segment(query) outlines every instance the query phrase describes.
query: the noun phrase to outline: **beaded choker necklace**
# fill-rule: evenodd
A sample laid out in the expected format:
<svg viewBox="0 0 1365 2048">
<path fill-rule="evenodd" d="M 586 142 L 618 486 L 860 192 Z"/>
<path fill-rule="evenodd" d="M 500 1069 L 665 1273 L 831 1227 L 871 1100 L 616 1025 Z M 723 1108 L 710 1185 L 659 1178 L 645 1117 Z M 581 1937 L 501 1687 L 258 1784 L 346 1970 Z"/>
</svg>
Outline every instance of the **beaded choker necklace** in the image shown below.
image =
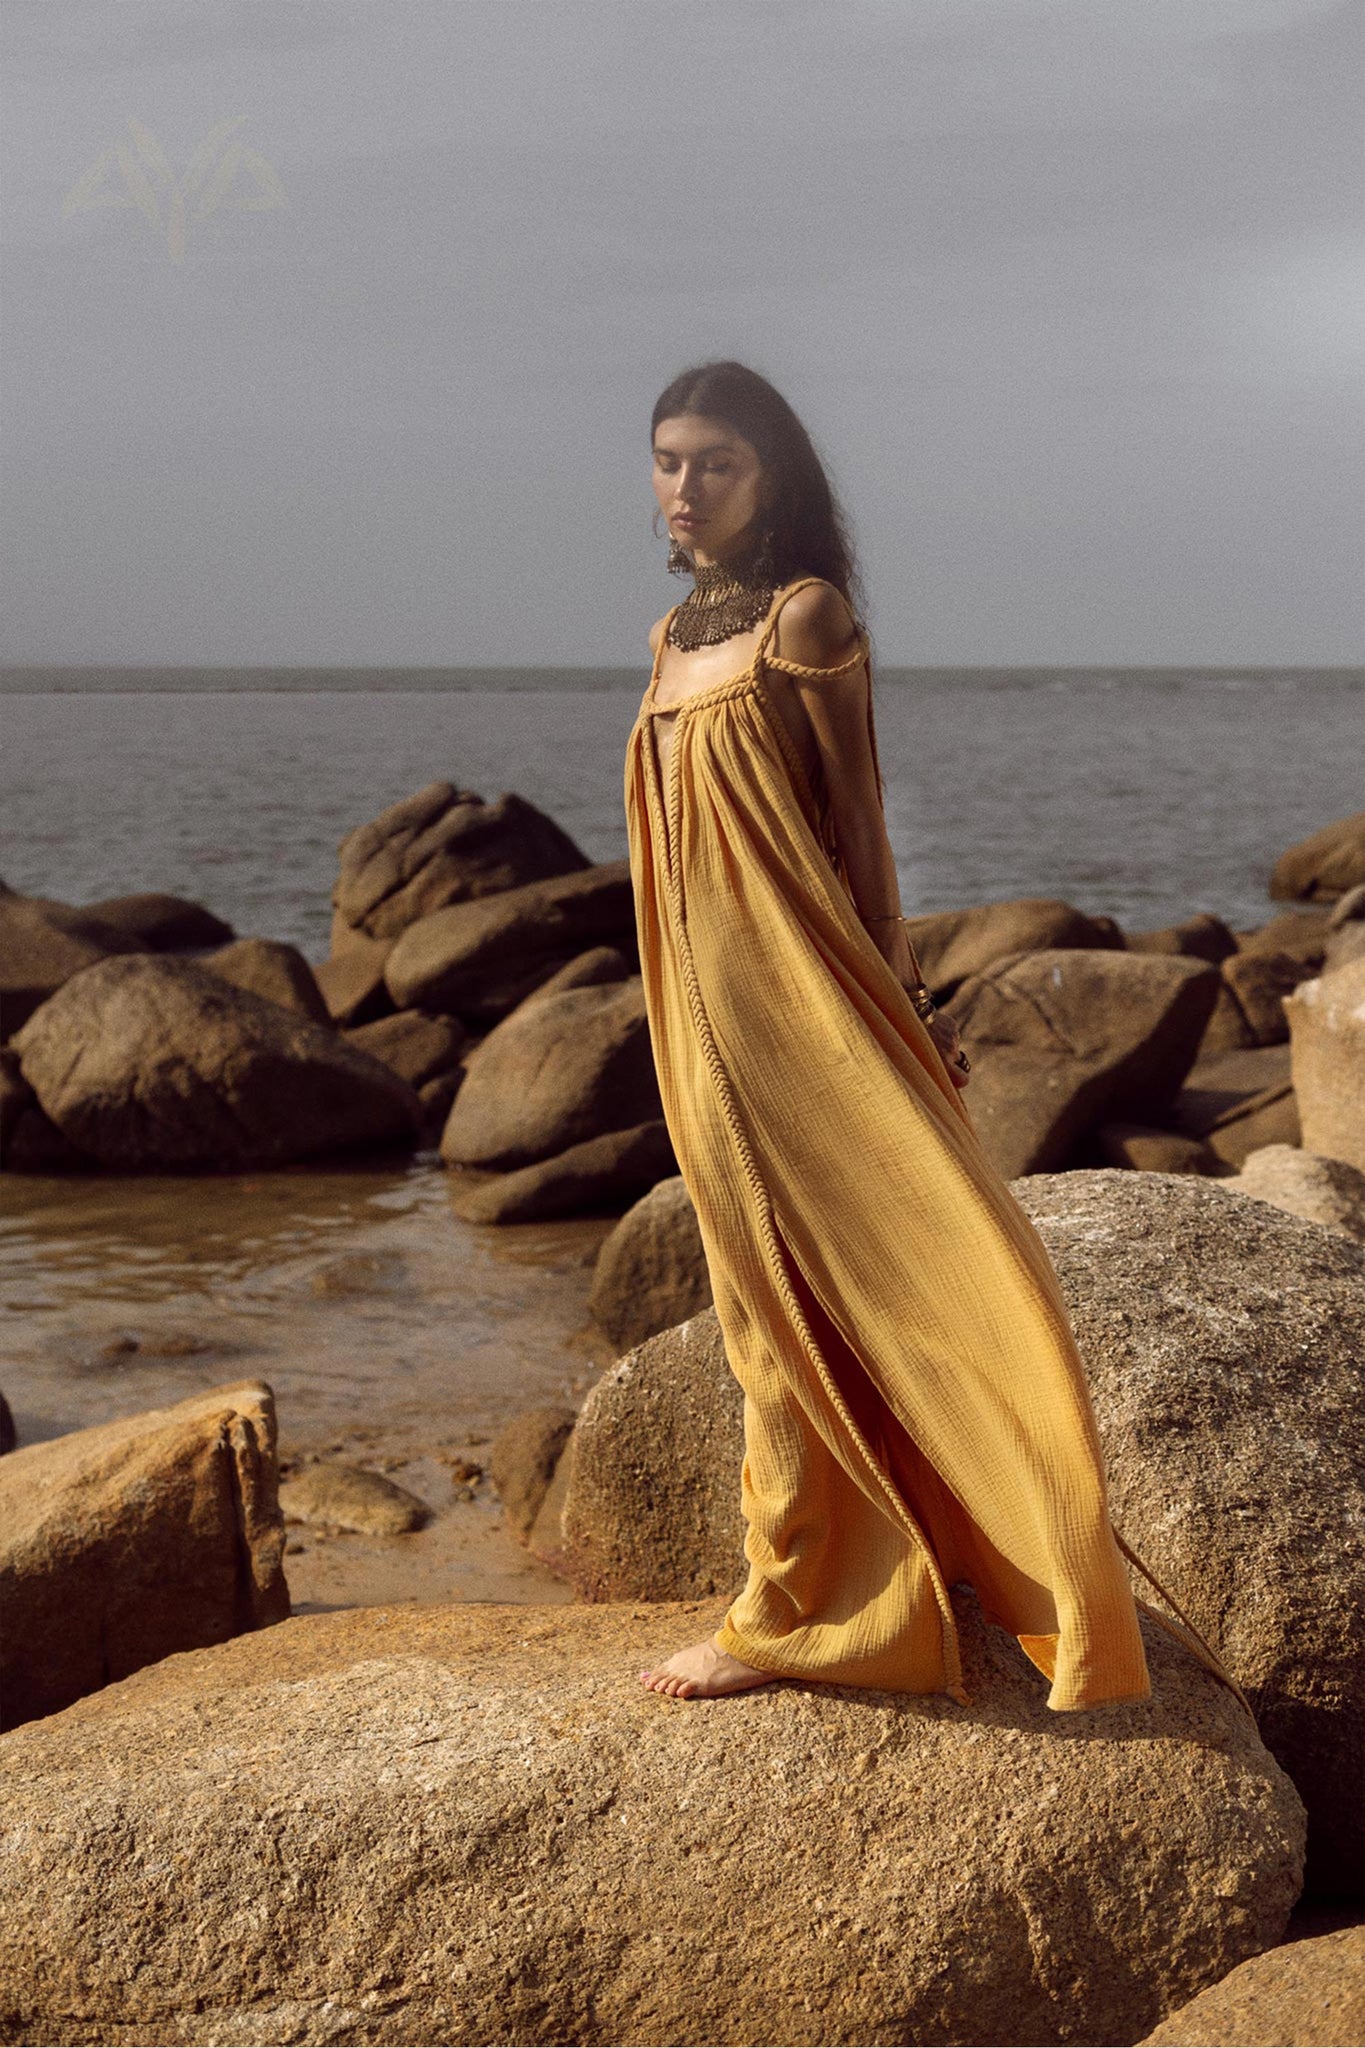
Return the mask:
<svg viewBox="0 0 1365 2048">
<path fill-rule="evenodd" d="M 761 543 L 742 558 L 694 567 L 695 587 L 674 613 L 666 636 L 670 644 L 684 651 L 718 643 L 753 628 L 765 617 L 777 589 L 767 548 Z"/>
</svg>

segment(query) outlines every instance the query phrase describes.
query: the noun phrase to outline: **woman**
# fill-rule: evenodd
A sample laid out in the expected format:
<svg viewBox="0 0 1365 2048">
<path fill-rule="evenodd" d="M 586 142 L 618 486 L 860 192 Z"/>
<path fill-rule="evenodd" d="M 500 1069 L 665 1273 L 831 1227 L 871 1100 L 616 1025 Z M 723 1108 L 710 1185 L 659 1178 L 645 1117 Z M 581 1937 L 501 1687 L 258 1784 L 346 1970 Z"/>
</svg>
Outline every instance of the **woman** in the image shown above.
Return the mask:
<svg viewBox="0 0 1365 2048">
<path fill-rule="evenodd" d="M 962 1098 L 971 1067 L 951 1020 L 935 1011 L 901 920 L 876 747 L 867 639 L 851 603 L 857 582 L 829 483 L 799 419 L 768 381 L 734 361 L 687 370 L 661 396 L 653 411 L 654 490 L 670 532 L 670 568 L 693 572 L 694 590 L 652 630 L 653 673 L 626 751 L 625 798 L 646 1004 L 666 1120 L 700 1226 L 728 1361 L 744 1390 L 745 1452 L 740 1484 L 749 1580 L 716 1633 L 639 1675 L 646 1688 L 682 1699 L 739 1691 L 785 1676 L 967 1698 L 948 1587 L 964 1580 L 1051 1681 L 1048 1705 L 1073 1710 L 1150 1694 L 1135 1602 L 1108 1512 L 1102 1454 L 1082 1366 L 1043 1243 L 982 1148 Z"/>
</svg>

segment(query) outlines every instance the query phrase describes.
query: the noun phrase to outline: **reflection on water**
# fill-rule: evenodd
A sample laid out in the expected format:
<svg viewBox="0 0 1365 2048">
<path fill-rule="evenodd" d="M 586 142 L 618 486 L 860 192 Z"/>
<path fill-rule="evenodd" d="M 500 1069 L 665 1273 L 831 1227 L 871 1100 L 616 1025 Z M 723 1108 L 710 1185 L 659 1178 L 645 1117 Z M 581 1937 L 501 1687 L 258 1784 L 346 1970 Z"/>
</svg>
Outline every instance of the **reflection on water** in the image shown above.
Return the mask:
<svg viewBox="0 0 1365 2048">
<path fill-rule="evenodd" d="M 6 1176 L 0 1230 L 0 1313 L 5 1340 L 5 1387 L 24 1443 L 186 1395 L 207 1385 L 248 1375 L 268 1378 L 279 1402 L 282 1447 L 384 1419 L 416 1437 L 496 1427 L 516 1410 L 546 1399 L 573 1399 L 610 1354 L 585 1323 L 592 1264 L 611 1218 L 575 1218 L 515 1226 L 469 1226 L 451 1211 L 449 1175 L 427 1154 L 412 1163 L 386 1167 L 305 1167 L 217 1176 Z"/>
</svg>

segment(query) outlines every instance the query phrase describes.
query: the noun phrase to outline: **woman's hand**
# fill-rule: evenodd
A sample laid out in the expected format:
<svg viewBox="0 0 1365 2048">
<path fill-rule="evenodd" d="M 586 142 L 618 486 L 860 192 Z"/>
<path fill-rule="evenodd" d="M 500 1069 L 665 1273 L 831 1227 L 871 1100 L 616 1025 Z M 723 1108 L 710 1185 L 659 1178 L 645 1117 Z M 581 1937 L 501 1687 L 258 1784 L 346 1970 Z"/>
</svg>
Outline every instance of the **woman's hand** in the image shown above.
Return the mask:
<svg viewBox="0 0 1365 2048">
<path fill-rule="evenodd" d="M 945 1062 L 950 1077 L 958 1088 L 963 1088 L 969 1084 L 970 1075 L 955 1063 L 960 1046 L 960 1037 L 955 1020 L 945 1012 L 937 1009 L 926 1027 Z"/>
</svg>

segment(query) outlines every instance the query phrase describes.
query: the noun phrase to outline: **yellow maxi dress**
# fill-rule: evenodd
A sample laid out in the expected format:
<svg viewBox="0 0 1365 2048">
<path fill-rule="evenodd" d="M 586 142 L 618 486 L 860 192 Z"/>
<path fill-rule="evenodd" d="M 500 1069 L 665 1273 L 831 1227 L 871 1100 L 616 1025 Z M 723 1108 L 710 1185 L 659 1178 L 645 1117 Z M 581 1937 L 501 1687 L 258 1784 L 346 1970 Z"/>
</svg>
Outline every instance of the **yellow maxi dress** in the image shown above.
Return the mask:
<svg viewBox="0 0 1365 2048">
<path fill-rule="evenodd" d="M 1123 1554 L 1145 1571 L 1111 1525 L 1097 1422 L 1057 1278 L 1041 1239 L 986 1153 L 932 1038 L 859 918 L 837 853 L 826 792 L 813 789 L 773 699 L 769 672 L 832 677 L 867 660 L 867 640 L 841 669 L 811 670 L 767 652 L 781 606 L 809 577 L 779 590 L 746 669 L 657 713 L 658 657 L 625 753 L 625 803 L 645 1003 L 667 1126 L 698 1219 L 728 1361 L 744 1392 L 744 1456 L 740 1481 L 748 1580 L 719 1629 L 720 1644 L 747 1663 L 782 1675 L 917 1693 L 944 1692 L 968 1704 L 949 1587 L 963 1580 L 1051 1682 L 1047 1705 L 1062 1711 L 1148 1697 L 1151 1685 Z M 653 719 L 675 719 L 666 778 L 661 773 Z M 1190 1646 L 1233 1684 L 1202 1638 Z"/>
</svg>

